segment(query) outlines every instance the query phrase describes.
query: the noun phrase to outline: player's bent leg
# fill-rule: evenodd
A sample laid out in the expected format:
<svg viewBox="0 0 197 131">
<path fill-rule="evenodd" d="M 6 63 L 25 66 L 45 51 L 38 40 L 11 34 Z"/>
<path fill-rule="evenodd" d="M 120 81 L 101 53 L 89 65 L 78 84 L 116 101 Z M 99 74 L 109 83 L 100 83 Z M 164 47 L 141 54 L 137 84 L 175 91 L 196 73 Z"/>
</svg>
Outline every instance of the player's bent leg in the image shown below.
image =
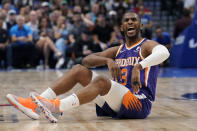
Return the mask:
<svg viewBox="0 0 197 131">
<path fill-rule="evenodd" d="M 110 89 L 111 83 L 108 79 L 102 76 L 98 76 L 89 84 L 84 88 L 83 88 L 78 92 L 75 94 L 73 94 L 61 100 L 50 101 L 46 100 L 45 99 L 35 95 L 34 93 L 31 93 L 32 100 L 36 103 L 38 107 L 40 107 L 46 118 L 47 119 L 51 122 L 57 122 L 57 119 L 53 116 L 51 112 L 55 110 L 58 112 L 65 111 L 73 108 L 82 104 L 88 103 L 89 102 L 96 98 L 99 94 L 102 95 L 103 95 L 107 94 Z"/>
<path fill-rule="evenodd" d="M 53 90 L 50 88 L 49 88 L 43 92 L 40 96 L 47 99 L 53 99 L 57 97 L 55 96 L 63 93 L 69 90 L 78 82 L 84 86 L 86 86 L 91 80 L 92 76 L 92 72 L 88 69 L 87 68 L 80 65 L 76 65 L 61 78 L 52 86 L 55 89 Z M 33 119 L 39 119 L 40 116 L 39 113 L 35 111 L 35 105 L 37 108 L 37 105 L 30 99 L 32 98 L 24 98 L 8 94 L 7 97 L 8 101 L 14 106 L 28 116 Z M 34 103 L 34 106 L 26 106 L 29 105 L 33 105 Z M 22 100 L 24 101 L 21 101 Z"/>
<path fill-rule="evenodd" d="M 77 83 L 79 83 L 83 86 L 85 86 L 89 84 L 92 78 L 92 74 L 91 70 L 90 70 L 87 68 L 79 64 L 73 67 L 60 78 L 51 86 L 52 90 L 57 94 L 55 95 L 59 95 L 64 93 L 68 91 L 74 87 Z"/>
<path fill-rule="evenodd" d="M 91 83 L 84 88 L 78 91 L 76 94 L 78 96 L 80 103 L 80 104 L 84 104 L 89 102 L 93 100 L 99 95 L 104 95 L 108 93 L 110 89 L 111 85 L 111 83 L 109 79 L 103 76 L 96 76 Z"/>
</svg>

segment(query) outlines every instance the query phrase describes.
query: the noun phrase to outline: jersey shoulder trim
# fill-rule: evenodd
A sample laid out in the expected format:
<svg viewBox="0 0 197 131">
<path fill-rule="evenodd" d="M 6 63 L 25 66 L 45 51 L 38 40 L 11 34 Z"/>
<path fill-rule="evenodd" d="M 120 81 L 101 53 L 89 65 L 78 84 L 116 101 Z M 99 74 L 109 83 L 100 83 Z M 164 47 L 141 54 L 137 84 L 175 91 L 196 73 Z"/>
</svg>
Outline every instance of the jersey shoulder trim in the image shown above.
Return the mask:
<svg viewBox="0 0 197 131">
<path fill-rule="evenodd" d="M 116 58 L 117 56 L 120 52 L 124 45 L 123 43 L 122 46 L 121 44 L 116 54 Z"/>
</svg>

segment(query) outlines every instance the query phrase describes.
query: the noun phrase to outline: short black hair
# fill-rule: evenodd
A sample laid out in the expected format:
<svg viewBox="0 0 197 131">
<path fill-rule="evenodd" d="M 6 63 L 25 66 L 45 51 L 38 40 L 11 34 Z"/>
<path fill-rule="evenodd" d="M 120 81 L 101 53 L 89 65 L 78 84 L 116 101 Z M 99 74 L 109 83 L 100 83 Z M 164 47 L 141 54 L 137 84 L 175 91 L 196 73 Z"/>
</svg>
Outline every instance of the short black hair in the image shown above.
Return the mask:
<svg viewBox="0 0 197 131">
<path fill-rule="evenodd" d="M 130 11 L 126 11 L 122 17 L 122 22 L 124 18 L 124 17 L 127 13 L 131 13 L 136 14 L 141 24 L 141 18 L 136 12 Z"/>
</svg>

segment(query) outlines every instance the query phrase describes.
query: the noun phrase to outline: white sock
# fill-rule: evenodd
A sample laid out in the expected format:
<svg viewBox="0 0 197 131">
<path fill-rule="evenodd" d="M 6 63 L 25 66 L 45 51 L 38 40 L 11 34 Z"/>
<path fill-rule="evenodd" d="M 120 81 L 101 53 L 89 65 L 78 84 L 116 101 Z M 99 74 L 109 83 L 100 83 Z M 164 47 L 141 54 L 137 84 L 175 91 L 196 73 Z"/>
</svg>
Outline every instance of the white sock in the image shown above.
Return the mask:
<svg viewBox="0 0 197 131">
<path fill-rule="evenodd" d="M 61 100 L 60 101 L 60 109 L 61 111 L 65 111 L 71 109 L 80 105 L 79 100 L 76 94 L 73 93 L 73 94 Z"/>
<path fill-rule="evenodd" d="M 47 99 L 55 99 L 56 97 L 56 95 L 54 91 L 49 87 L 48 88 L 48 89 L 43 92 L 40 96 Z"/>
</svg>

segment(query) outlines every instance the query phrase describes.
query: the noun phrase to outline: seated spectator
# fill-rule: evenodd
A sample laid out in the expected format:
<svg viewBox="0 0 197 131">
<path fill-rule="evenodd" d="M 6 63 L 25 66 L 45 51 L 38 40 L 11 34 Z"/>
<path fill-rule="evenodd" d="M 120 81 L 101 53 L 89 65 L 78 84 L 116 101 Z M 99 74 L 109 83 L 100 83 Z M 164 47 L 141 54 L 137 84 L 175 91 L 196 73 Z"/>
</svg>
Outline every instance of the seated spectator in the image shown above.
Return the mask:
<svg viewBox="0 0 197 131">
<path fill-rule="evenodd" d="M 122 16 L 123 13 L 124 15 L 124 13 L 128 7 L 128 6 L 124 0 L 114 0 L 113 4 L 112 5 L 112 9 L 116 11 L 118 16 Z"/>
<path fill-rule="evenodd" d="M 165 46 L 166 46 L 166 47 L 169 51 L 171 48 L 171 37 L 169 33 L 165 32 L 163 32 L 162 28 L 159 26 L 157 26 L 155 30 L 156 37 L 154 39 L 155 41 Z M 168 60 L 164 61 L 164 62 L 159 65 L 161 66 L 168 66 Z"/>
<path fill-rule="evenodd" d="M 42 17 L 39 23 L 39 37 L 40 35 L 39 39 L 36 44 L 36 48 L 40 50 L 40 51 L 44 56 L 44 68 L 47 69 L 49 68 L 49 61 L 50 51 L 53 51 L 54 52 L 56 57 L 59 59 L 62 57 L 62 53 L 56 48 L 52 40 L 52 30 L 50 26 L 48 18 L 43 17 L 43 19 Z"/>
<path fill-rule="evenodd" d="M 94 29 L 93 32 L 94 35 L 93 36 L 94 43 L 96 43 L 100 45 L 103 50 L 107 48 L 109 46 L 107 45 L 111 38 L 112 38 L 113 28 L 107 24 L 106 18 L 101 14 L 99 14 L 97 18 L 96 24 Z"/>
<path fill-rule="evenodd" d="M 60 9 L 62 13 L 63 16 L 67 16 L 68 10 L 68 8 L 67 1 L 63 1 L 62 3 L 61 1 Z"/>
<path fill-rule="evenodd" d="M 58 50 L 63 54 L 63 56 L 56 64 L 55 68 L 57 69 L 61 68 L 61 67 L 64 63 L 65 60 L 63 59 L 66 58 L 66 50 L 67 42 L 69 31 L 67 27 L 66 20 L 64 16 L 60 16 L 57 21 L 57 26 L 53 28 L 54 35 L 55 39 L 55 45 Z"/>
<path fill-rule="evenodd" d="M 73 35 L 73 38 L 78 41 L 78 40 L 80 37 L 78 36 L 81 36 L 82 31 L 86 29 L 87 25 L 83 19 L 82 18 L 81 12 L 73 12 L 73 14 L 72 18 L 73 24 L 69 26 L 72 26 L 72 28 L 70 28 L 70 35 Z"/>
<path fill-rule="evenodd" d="M 32 10 L 30 13 L 30 20 L 26 25 L 30 26 L 31 30 L 32 30 L 33 40 L 35 42 L 39 39 L 38 30 L 39 23 L 38 18 L 36 13 L 37 12 Z"/>
<path fill-rule="evenodd" d="M 140 10 L 140 6 L 144 6 L 144 3 L 143 0 L 138 0 L 137 4 L 136 5 L 133 9 L 134 12 L 138 14 Z M 151 13 L 149 9 L 145 7 L 144 8 L 145 15 L 146 14 L 151 15 Z"/>
<path fill-rule="evenodd" d="M 124 39 L 121 33 L 120 29 L 118 25 L 115 25 L 113 28 L 114 32 L 112 33 L 112 37 L 109 42 L 110 46 L 109 44 L 110 47 L 117 46 L 124 43 L 123 39 Z"/>
<path fill-rule="evenodd" d="M 173 35 L 174 38 L 178 37 L 179 34 L 186 28 L 190 25 L 192 20 L 190 16 L 190 11 L 188 9 L 184 9 L 183 14 L 183 16 L 175 22 L 174 30 Z"/>
<path fill-rule="evenodd" d="M 41 7 L 43 17 L 47 17 L 48 15 L 51 11 L 50 4 L 47 2 L 42 2 L 41 6 L 42 8 Z"/>
<path fill-rule="evenodd" d="M 0 9 L 0 16 L 3 20 L 3 29 L 7 30 L 6 17 L 7 19 L 7 13 L 4 9 Z"/>
<path fill-rule="evenodd" d="M 11 0 L 2 0 L 1 3 L 1 4 L 0 8 L 4 9 L 6 12 L 7 13 L 11 10 L 17 11 L 16 10 L 15 6 L 11 4 Z"/>
<path fill-rule="evenodd" d="M 104 15 L 105 17 L 107 14 L 107 9 L 106 9 L 104 4 L 101 4 L 99 7 L 99 13 Z"/>
<path fill-rule="evenodd" d="M 26 25 L 24 25 L 24 21 L 25 21 L 23 16 L 20 15 L 16 17 L 17 24 L 11 28 L 10 32 L 12 44 L 13 56 L 13 66 L 21 68 L 20 67 L 25 67 L 34 66 L 35 62 L 33 58 L 34 58 L 34 54 L 35 52 L 33 43 L 32 32 L 30 27 Z"/>
<path fill-rule="evenodd" d="M 162 27 L 158 26 L 157 26 L 155 30 L 156 38 L 155 36 L 154 40 L 163 45 L 166 46 L 166 47 L 169 51 L 171 47 L 171 37 L 169 33 L 168 32 L 164 32 L 162 29 Z"/>
<path fill-rule="evenodd" d="M 11 47 L 8 47 L 9 41 L 9 34 L 7 30 L 3 29 L 3 20 L 0 16 L 0 62 L 1 64 L 3 60 L 4 61 L 4 65 L 1 65 L 0 66 L 3 66 L 4 69 L 6 66 L 11 66 L 11 58 L 9 58 L 9 55 L 11 54 L 7 54 L 11 52 L 8 52 L 8 48 L 9 48 Z"/>
<path fill-rule="evenodd" d="M 24 16 L 25 20 L 25 23 L 29 22 L 30 6 L 28 5 L 25 6 L 20 9 L 20 15 Z"/>
<path fill-rule="evenodd" d="M 145 14 L 145 7 L 142 5 L 140 5 L 139 8 L 139 12 L 138 13 L 141 18 L 141 23 L 143 24 L 142 37 L 145 37 L 149 39 L 152 39 L 152 23 L 151 16 L 147 14 Z"/>
<path fill-rule="evenodd" d="M 9 32 L 11 28 L 15 25 L 16 25 L 16 12 L 14 10 L 10 10 L 8 13 L 8 19 L 6 23 L 7 27 L 7 29 Z"/>
<path fill-rule="evenodd" d="M 57 10 L 55 10 L 51 13 L 50 14 L 50 24 L 52 27 L 56 25 L 57 24 L 57 20 L 59 17 L 60 15 L 61 17 L 61 11 Z M 48 17 L 48 14 L 47 15 Z"/>
<path fill-rule="evenodd" d="M 95 5 L 94 3 L 91 7 L 91 12 L 90 13 L 92 20 L 93 23 L 96 23 L 97 16 L 99 12 L 99 5 L 95 3 Z"/>
</svg>

